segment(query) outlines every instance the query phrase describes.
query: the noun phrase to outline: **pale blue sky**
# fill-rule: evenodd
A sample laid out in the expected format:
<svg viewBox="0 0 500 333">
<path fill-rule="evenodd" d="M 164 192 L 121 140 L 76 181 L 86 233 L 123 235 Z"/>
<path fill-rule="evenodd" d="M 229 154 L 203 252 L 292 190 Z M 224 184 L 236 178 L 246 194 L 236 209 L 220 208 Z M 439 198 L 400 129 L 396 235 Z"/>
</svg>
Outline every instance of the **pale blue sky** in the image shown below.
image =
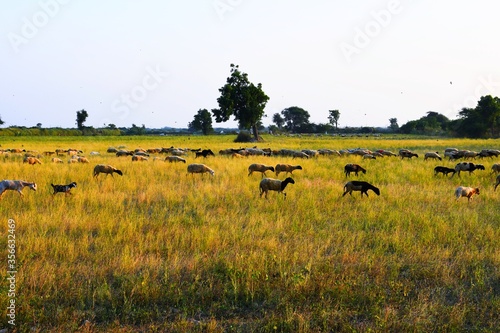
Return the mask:
<svg viewBox="0 0 500 333">
<path fill-rule="evenodd" d="M 262 83 L 264 92 L 269 96 L 264 124 L 271 124 L 273 114 L 291 106 L 298 106 L 308 111 L 313 123 L 327 123 L 328 109 L 340 110 L 339 126 L 389 126 L 389 118 L 397 118 L 400 125 L 423 116 L 429 111 L 436 111 L 454 119 L 461 107 L 473 107 L 481 95 L 500 96 L 500 44 L 498 40 L 500 1 L 436 1 L 424 0 L 356 1 L 318 0 L 314 1 L 212 0 L 170 1 L 97 1 L 65 0 L 3 1 L 0 14 L 0 52 L 2 63 L 0 82 L 0 114 L 6 125 L 75 127 L 76 111 L 84 109 L 90 113 L 86 125 L 97 127 L 112 123 L 118 126 L 145 125 L 149 127 L 186 127 L 199 109 L 217 108 L 218 90 L 230 75 L 230 63 L 238 64 L 253 83 Z M 235 126 L 236 122 L 214 123 L 215 128 Z"/>
</svg>

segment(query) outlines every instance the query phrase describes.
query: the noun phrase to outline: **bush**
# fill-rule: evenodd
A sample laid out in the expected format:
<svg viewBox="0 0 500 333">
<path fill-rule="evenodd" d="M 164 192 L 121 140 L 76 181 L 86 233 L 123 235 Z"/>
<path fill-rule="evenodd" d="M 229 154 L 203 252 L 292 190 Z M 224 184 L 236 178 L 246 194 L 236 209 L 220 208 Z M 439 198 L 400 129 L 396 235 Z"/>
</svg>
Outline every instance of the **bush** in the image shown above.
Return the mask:
<svg viewBox="0 0 500 333">
<path fill-rule="evenodd" d="M 240 132 L 237 137 L 234 141 L 235 142 L 241 143 L 244 142 L 252 142 L 254 141 L 253 136 L 249 133 L 251 132 L 245 131 L 240 131 Z"/>
</svg>

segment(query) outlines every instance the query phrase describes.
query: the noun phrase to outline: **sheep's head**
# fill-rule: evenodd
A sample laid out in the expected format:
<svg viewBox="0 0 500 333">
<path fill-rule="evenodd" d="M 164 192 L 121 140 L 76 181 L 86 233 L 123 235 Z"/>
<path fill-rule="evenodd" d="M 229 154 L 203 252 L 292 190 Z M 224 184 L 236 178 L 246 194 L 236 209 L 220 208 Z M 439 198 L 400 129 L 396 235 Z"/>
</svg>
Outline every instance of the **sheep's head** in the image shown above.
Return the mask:
<svg viewBox="0 0 500 333">
<path fill-rule="evenodd" d="M 28 184 L 28 186 L 31 190 L 35 191 L 37 190 L 37 186 L 36 183 L 30 183 L 32 184 Z"/>
</svg>

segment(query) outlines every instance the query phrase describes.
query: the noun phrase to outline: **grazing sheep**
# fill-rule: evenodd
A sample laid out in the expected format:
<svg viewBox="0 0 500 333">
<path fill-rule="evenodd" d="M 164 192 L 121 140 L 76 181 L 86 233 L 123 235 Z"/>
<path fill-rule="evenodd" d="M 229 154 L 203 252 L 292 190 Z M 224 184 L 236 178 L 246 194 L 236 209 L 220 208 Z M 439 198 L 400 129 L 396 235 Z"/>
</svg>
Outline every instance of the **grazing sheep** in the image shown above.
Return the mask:
<svg viewBox="0 0 500 333">
<path fill-rule="evenodd" d="M 54 163 L 63 163 L 63 160 L 59 158 L 54 157 L 50 160 Z"/>
<path fill-rule="evenodd" d="M 286 179 L 282 181 L 277 179 L 267 178 L 262 179 L 259 185 L 260 193 L 260 198 L 264 192 L 266 200 L 267 198 L 268 191 L 276 191 L 279 193 L 283 193 L 284 197 L 285 198 L 286 198 L 286 194 L 284 191 L 286 187 L 289 183 L 293 184 L 295 183 L 293 179 L 291 177 L 287 177 Z"/>
<path fill-rule="evenodd" d="M 377 151 L 377 152 L 383 155 L 388 156 L 396 156 L 398 155 L 390 151 L 382 149 L 378 150 Z"/>
<path fill-rule="evenodd" d="M 89 160 L 85 157 L 78 156 L 76 160 L 80 163 L 89 163 Z"/>
<path fill-rule="evenodd" d="M 136 149 L 133 154 L 133 156 L 136 155 L 134 156 L 138 156 L 149 157 L 150 156 L 147 152 L 141 149 L 140 150 Z"/>
<path fill-rule="evenodd" d="M 490 173 L 500 173 L 500 164 L 496 163 L 498 164 L 493 164 L 492 167 L 492 172 Z"/>
<path fill-rule="evenodd" d="M 287 173 L 293 174 L 293 171 L 296 170 L 302 170 L 302 167 L 299 165 L 280 164 L 279 165 L 278 163 L 275 167 L 275 170 L 277 177 L 281 172 L 285 172 L 285 174 L 289 174 Z"/>
<path fill-rule="evenodd" d="M 205 158 L 209 156 L 215 156 L 215 155 L 211 149 L 203 149 L 205 150 L 195 152 L 195 158 L 201 157 L 200 156 Z"/>
<path fill-rule="evenodd" d="M 105 173 L 107 178 L 108 173 L 109 174 L 111 174 L 113 178 L 113 173 L 116 173 L 120 175 L 121 176 L 123 175 L 122 171 L 110 165 L 99 164 L 94 167 L 93 176 L 97 178 L 97 176 L 101 173 Z"/>
<path fill-rule="evenodd" d="M 447 176 L 450 173 L 452 173 L 452 177 L 455 173 L 455 169 L 446 167 L 444 166 L 436 166 L 434 169 L 434 173 L 435 177 L 438 173 L 442 173 L 442 174 Z"/>
<path fill-rule="evenodd" d="M 377 157 L 372 154 L 366 154 L 362 155 L 362 158 L 365 159 L 377 159 L 375 158 Z"/>
<path fill-rule="evenodd" d="M 28 163 L 29 165 L 42 164 L 42 162 L 38 159 L 34 157 L 29 156 L 24 158 L 23 163 Z"/>
<path fill-rule="evenodd" d="M 147 157 L 143 155 L 138 155 L 137 153 L 132 156 L 132 161 L 148 161 L 148 157 Z"/>
<path fill-rule="evenodd" d="M 134 153 L 130 151 L 124 150 L 121 150 L 117 151 L 115 155 L 118 157 L 129 156 L 135 155 L 134 154 Z"/>
<path fill-rule="evenodd" d="M 186 163 L 186 160 L 184 158 L 174 155 L 172 156 L 167 156 L 165 159 L 165 161 L 167 161 L 171 163 L 175 162 L 179 162 Z"/>
<path fill-rule="evenodd" d="M 362 198 L 364 193 L 368 198 L 368 194 L 367 192 L 368 190 L 372 190 L 375 194 L 380 195 L 380 189 L 376 187 L 369 183 L 364 181 L 351 181 L 347 183 L 346 183 L 344 187 L 344 191 L 343 196 L 345 196 L 348 192 L 352 197 L 352 192 L 355 191 L 361 191 L 361 196 Z"/>
<path fill-rule="evenodd" d="M 500 175 L 498 175 L 496 179 L 496 184 L 494 186 L 494 190 L 495 192 L 497 187 L 500 183 Z"/>
<path fill-rule="evenodd" d="M 361 173 L 366 174 L 366 169 L 357 164 L 346 164 L 344 168 L 344 172 L 346 177 L 350 176 L 350 172 L 354 172 L 356 176 L 358 176 L 358 172 L 363 172 Z"/>
<path fill-rule="evenodd" d="M 265 174 L 266 175 L 266 171 L 270 171 L 275 172 L 275 168 L 273 166 L 269 166 L 262 164 L 251 164 L 248 168 L 249 173 L 248 176 L 249 176 L 254 172 L 261 172 L 262 177 L 264 177 Z"/>
<path fill-rule="evenodd" d="M 308 159 L 309 157 L 309 155 L 303 152 L 294 152 L 292 156 L 292 159 L 297 158 L 303 158 Z"/>
<path fill-rule="evenodd" d="M 232 153 L 231 156 L 233 158 L 237 158 L 239 159 L 242 158 L 246 157 L 238 153 Z"/>
<path fill-rule="evenodd" d="M 215 173 L 214 170 L 203 164 L 191 164 L 187 166 L 187 170 L 188 174 L 200 173 L 203 174 L 208 172 L 209 173 L 210 173 L 213 177 Z"/>
<path fill-rule="evenodd" d="M 437 159 L 441 161 L 442 159 L 438 152 L 429 152 L 425 153 L 424 161 L 425 160 L 426 160 L 430 158 L 433 159 Z"/>
<path fill-rule="evenodd" d="M 67 195 L 71 195 L 70 191 L 72 190 L 70 189 L 77 187 L 77 183 L 76 182 L 72 182 L 72 183 L 65 185 L 57 185 L 51 184 L 52 187 L 54 191 L 53 194 L 54 195 L 58 193 L 65 193 L 66 197 Z"/>
<path fill-rule="evenodd" d="M 97 151 L 91 151 L 89 154 L 92 156 L 96 156 L 101 154 Z"/>
<path fill-rule="evenodd" d="M 483 165 L 479 164 L 475 164 L 471 162 L 460 162 L 462 163 L 458 163 L 455 167 L 455 170 L 458 174 L 459 178 L 460 176 L 460 172 L 463 171 L 469 171 L 469 175 L 470 174 L 475 170 L 485 170 L 485 168 Z"/>
<path fill-rule="evenodd" d="M 478 156 L 482 158 L 487 157 L 494 158 L 492 157 L 497 157 L 500 155 L 500 151 L 499 150 L 489 149 L 484 149 L 479 152 Z"/>
<path fill-rule="evenodd" d="M 479 188 L 475 188 L 469 187 L 459 186 L 455 191 L 456 200 L 457 200 L 462 197 L 467 197 L 469 202 L 474 198 L 472 197 L 476 194 L 478 195 L 481 193 L 480 192 Z"/>
<path fill-rule="evenodd" d="M 401 158 L 402 159 L 406 158 L 411 159 L 413 157 L 417 157 L 418 159 L 418 154 L 414 153 L 407 149 L 402 149 L 399 151 L 399 155 Z"/>
<path fill-rule="evenodd" d="M 0 199 L 5 191 L 9 190 L 13 190 L 17 191 L 20 195 L 21 197 L 23 196 L 22 189 L 27 186 L 34 191 L 36 191 L 37 187 L 36 183 L 32 183 L 20 180 L 4 180 L 0 181 Z"/>
<path fill-rule="evenodd" d="M 118 151 L 117 149 L 113 147 L 109 147 L 107 150 L 107 153 L 117 153 Z"/>
</svg>

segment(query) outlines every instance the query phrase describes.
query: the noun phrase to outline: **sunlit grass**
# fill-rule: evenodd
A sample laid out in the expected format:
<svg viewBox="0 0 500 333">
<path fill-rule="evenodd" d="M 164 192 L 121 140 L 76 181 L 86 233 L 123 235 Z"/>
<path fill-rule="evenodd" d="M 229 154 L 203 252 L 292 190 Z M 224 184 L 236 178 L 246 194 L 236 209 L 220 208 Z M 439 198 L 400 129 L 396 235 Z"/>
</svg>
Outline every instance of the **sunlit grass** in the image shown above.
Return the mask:
<svg viewBox="0 0 500 333">
<path fill-rule="evenodd" d="M 139 328 L 149 331 L 273 331 L 296 332 L 325 331 L 494 331 L 498 317 L 500 281 L 498 193 L 493 191 L 494 177 L 489 171 L 495 160 L 481 160 L 488 170 L 452 177 L 434 176 L 433 169 L 436 165 L 454 166 L 455 161 L 422 161 L 425 151 L 442 151 L 449 146 L 470 149 L 495 148 L 499 142 L 490 140 L 401 140 L 373 138 L 269 137 L 259 147 L 303 149 L 342 149 L 349 148 L 388 149 L 396 152 L 401 148 L 414 149 L 421 157 L 409 161 L 394 157 L 365 160 L 358 156 L 328 157 L 300 160 L 287 157 L 255 157 L 235 159 L 217 154 L 220 149 L 244 146 L 231 141 L 232 137 L 128 137 L 124 138 L 51 138 L 44 142 L 37 138 L 6 138 L 1 147 L 19 147 L 40 151 L 74 147 L 82 150 L 92 163 L 80 164 L 53 164 L 44 156 L 42 165 L 25 165 L 20 156 L 0 157 L 0 178 L 36 181 L 39 189 L 36 193 L 25 188 L 23 200 L 14 192 L 5 192 L 0 205 L 0 216 L 16 219 L 18 275 L 18 330 L 44 329 L 63 332 L 85 328 L 86 319 L 91 323 L 90 331 L 135 331 Z M 154 160 L 135 162 L 106 153 L 108 146 L 124 146 L 128 149 L 163 147 L 211 148 L 218 156 L 204 159 L 187 156 L 188 163 L 205 163 L 215 171 L 215 175 L 187 175 L 186 165 Z M 267 200 L 259 197 L 260 174 L 247 175 L 250 163 L 274 165 L 278 163 L 300 164 L 304 169 L 294 171 L 295 183 L 286 187 L 287 197 L 271 191 Z M 366 180 L 379 187 L 382 195 L 361 198 L 359 191 L 343 197 L 343 186 L 348 181 L 343 172 L 345 163 L 360 163 L 368 172 L 349 179 Z M 483 191 L 469 204 L 465 198 L 455 200 L 453 192 L 458 185 L 479 186 Z M 124 175 L 92 177 L 93 166 L 101 163 L 110 164 L 123 171 Z M 70 196 L 52 195 L 51 183 L 66 184 L 72 181 L 79 183 Z M 8 304 L 6 288 L 0 294 L 1 304 Z M 100 156 L 89 156 L 90 151 L 100 151 Z M 0 244 L 6 250 L 7 241 L 4 236 Z"/>
</svg>

